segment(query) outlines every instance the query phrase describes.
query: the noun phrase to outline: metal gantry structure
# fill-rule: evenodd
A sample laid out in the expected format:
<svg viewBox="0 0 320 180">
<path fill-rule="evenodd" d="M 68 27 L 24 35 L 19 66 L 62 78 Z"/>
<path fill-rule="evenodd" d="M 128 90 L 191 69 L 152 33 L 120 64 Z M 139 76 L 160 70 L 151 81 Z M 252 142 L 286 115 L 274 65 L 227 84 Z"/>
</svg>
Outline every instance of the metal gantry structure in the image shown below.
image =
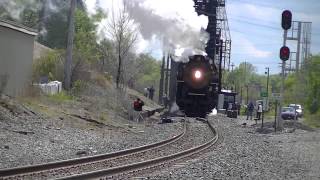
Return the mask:
<svg viewBox="0 0 320 180">
<path fill-rule="evenodd" d="M 230 71 L 231 45 L 231 38 L 228 21 L 225 5 L 226 5 L 226 0 L 194 0 L 195 6 L 194 4 L 195 10 L 199 15 L 204 15 L 208 17 L 208 25 L 206 30 L 209 34 L 209 40 L 206 47 L 206 52 L 210 58 L 214 60 L 217 64 L 221 65 L 221 69 Z M 222 54 L 222 58 L 221 56 L 220 52 Z"/>
<path fill-rule="evenodd" d="M 218 79 L 218 90 L 220 94 L 222 87 L 222 71 L 230 71 L 231 43 L 231 38 L 226 11 L 225 4 L 226 6 L 226 0 L 194 0 L 195 5 L 194 6 L 195 10 L 198 15 L 204 15 L 208 17 L 208 23 L 206 31 L 209 35 L 209 39 L 206 46 L 205 50 L 208 55 L 214 62 L 218 67 L 219 78 Z"/>
<path fill-rule="evenodd" d="M 291 72 L 295 72 L 300 70 L 303 63 L 307 61 L 310 57 L 311 55 L 310 51 L 311 45 L 311 34 L 312 24 L 311 22 L 293 21 L 292 23 L 292 27 L 289 31 L 288 34 L 288 38 L 287 36 L 286 41 L 289 40 L 295 43 L 296 45 L 296 50 L 291 52 L 291 55 L 285 69 L 285 74 L 287 74 Z"/>
</svg>

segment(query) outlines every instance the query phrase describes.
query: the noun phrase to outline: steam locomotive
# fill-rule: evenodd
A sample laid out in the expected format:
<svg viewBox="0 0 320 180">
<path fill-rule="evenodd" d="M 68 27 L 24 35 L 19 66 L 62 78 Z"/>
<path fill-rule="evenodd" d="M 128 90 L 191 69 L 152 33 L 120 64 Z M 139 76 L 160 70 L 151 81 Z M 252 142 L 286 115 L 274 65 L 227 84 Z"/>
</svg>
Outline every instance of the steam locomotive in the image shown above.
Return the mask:
<svg viewBox="0 0 320 180">
<path fill-rule="evenodd" d="M 213 108 L 217 107 L 218 99 L 218 72 L 215 64 L 211 58 L 201 55 L 194 55 L 189 57 L 189 62 L 185 63 L 181 62 L 178 64 L 177 75 L 177 83 L 176 98 L 176 102 L 180 109 L 189 117 L 205 117 L 207 113 L 211 112 Z"/>
</svg>

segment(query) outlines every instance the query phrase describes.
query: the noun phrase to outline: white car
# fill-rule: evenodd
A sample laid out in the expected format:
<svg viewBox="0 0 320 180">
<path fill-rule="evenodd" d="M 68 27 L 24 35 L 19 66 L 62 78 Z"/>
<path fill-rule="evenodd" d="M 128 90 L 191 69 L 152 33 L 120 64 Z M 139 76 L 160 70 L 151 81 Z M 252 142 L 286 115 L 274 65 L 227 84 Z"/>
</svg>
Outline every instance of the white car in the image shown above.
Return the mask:
<svg viewBox="0 0 320 180">
<path fill-rule="evenodd" d="M 301 105 L 299 104 L 290 104 L 289 107 L 291 107 L 295 109 L 297 113 L 298 117 L 302 117 L 303 115 L 303 110 Z"/>
</svg>

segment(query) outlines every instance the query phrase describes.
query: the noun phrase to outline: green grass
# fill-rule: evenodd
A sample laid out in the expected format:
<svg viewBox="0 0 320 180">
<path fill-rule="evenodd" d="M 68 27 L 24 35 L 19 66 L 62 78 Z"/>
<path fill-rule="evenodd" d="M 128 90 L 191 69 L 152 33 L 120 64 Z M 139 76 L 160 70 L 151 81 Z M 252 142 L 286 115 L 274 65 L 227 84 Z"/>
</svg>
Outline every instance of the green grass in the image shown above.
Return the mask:
<svg viewBox="0 0 320 180">
<path fill-rule="evenodd" d="M 319 111 L 315 114 L 310 114 L 306 113 L 305 115 L 305 119 L 304 123 L 309 126 L 315 128 L 320 128 L 320 111 Z"/>
<path fill-rule="evenodd" d="M 52 95 L 48 95 L 48 98 L 53 101 L 57 102 L 61 102 L 70 101 L 74 99 L 73 96 L 70 95 L 64 91 L 63 91 L 60 93 Z"/>
</svg>

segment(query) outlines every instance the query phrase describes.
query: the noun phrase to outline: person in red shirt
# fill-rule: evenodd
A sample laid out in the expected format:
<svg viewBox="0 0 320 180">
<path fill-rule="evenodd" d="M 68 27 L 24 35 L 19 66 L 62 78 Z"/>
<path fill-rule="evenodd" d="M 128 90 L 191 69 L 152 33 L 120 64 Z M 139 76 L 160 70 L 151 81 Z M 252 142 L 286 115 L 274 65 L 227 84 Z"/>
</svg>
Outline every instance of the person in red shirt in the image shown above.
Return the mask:
<svg viewBox="0 0 320 180">
<path fill-rule="evenodd" d="M 136 111 L 142 111 L 142 107 L 144 106 L 144 102 L 139 98 L 137 98 L 134 102 L 133 104 L 135 112 Z"/>
</svg>

